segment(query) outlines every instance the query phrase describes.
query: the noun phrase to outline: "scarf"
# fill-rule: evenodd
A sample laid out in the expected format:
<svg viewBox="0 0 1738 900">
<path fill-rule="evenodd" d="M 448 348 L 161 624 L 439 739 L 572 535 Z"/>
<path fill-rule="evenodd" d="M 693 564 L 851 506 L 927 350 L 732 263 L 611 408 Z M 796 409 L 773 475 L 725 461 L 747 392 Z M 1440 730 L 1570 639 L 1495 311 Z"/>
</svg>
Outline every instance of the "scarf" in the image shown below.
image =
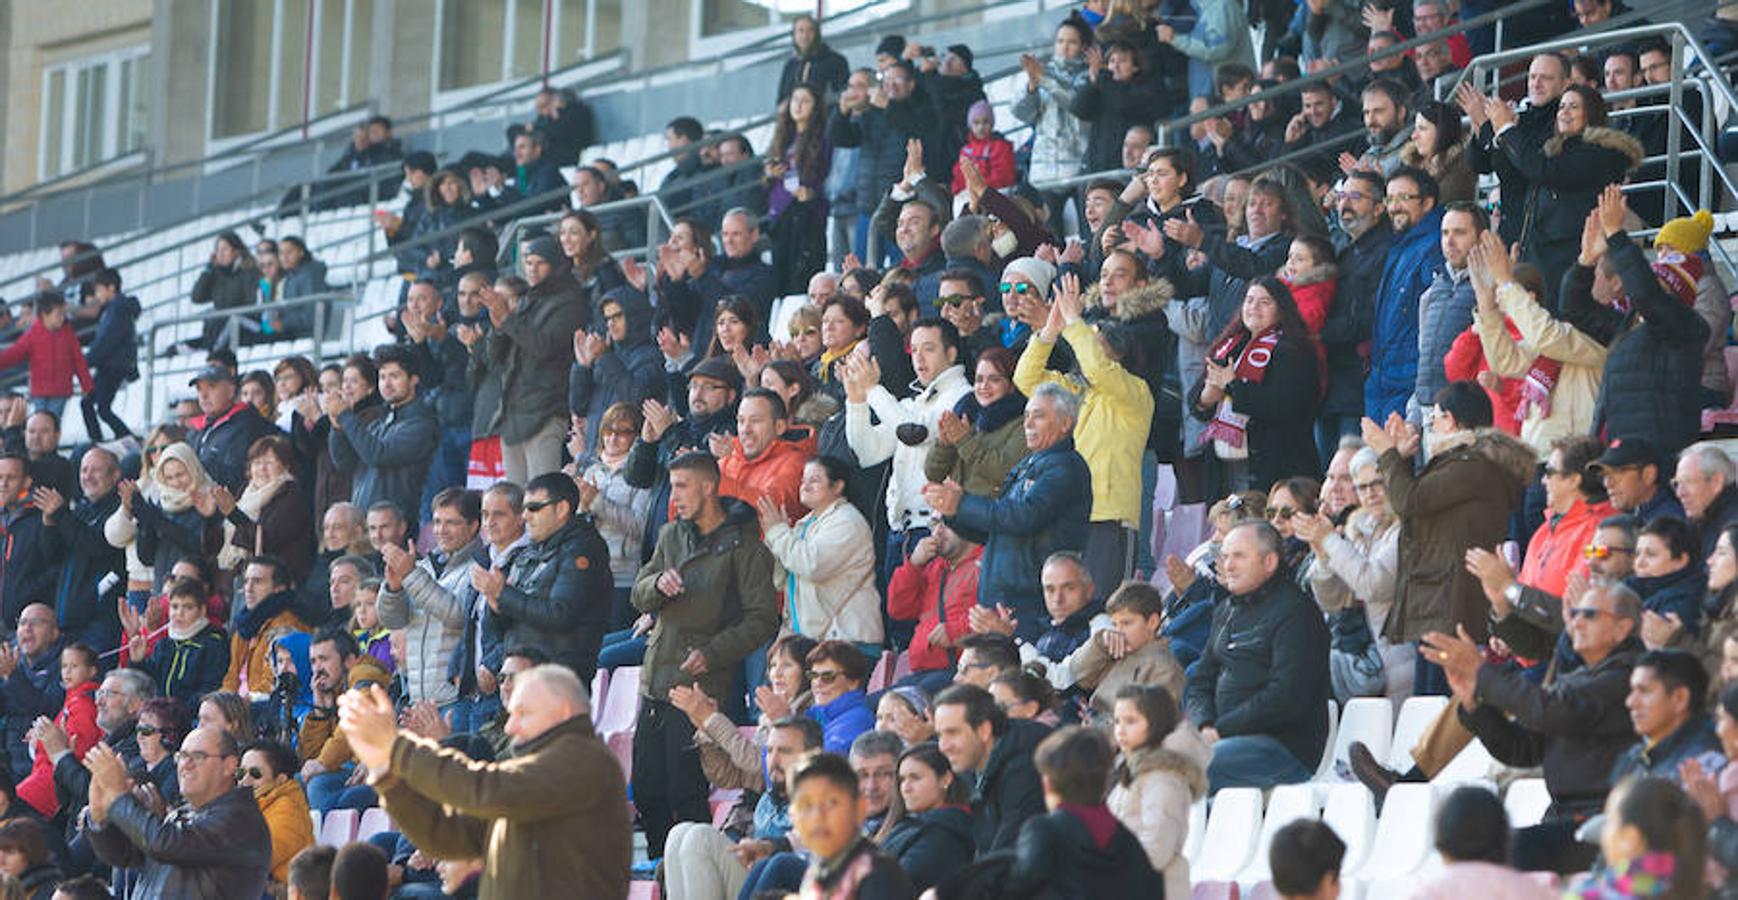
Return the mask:
<svg viewBox="0 0 1738 900">
<path fill-rule="evenodd" d="M 1672 889 L 1677 860 L 1672 853 L 1651 852 L 1629 861 L 1610 867 L 1597 875 L 1591 876 L 1566 892 L 1565 897 L 1583 900 L 1616 900 L 1620 898 L 1661 897 Z"/>
<path fill-rule="evenodd" d="M 171 489 L 158 478 L 152 480 L 157 489 L 159 504 L 165 512 L 174 513 L 183 512 L 192 506 L 194 494 L 210 486 L 211 480 L 191 447 L 182 441 L 164 448 L 154 470 L 159 473 L 164 464 L 172 460 L 182 463 L 190 473 L 192 483 L 190 489 L 183 491 Z"/>
<path fill-rule="evenodd" d="M 1558 382 L 1562 366 L 1561 362 L 1547 357 L 1542 354 L 1536 354 L 1530 364 L 1520 388 L 1521 398 L 1513 413 L 1516 423 L 1522 423 L 1535 409 L 1540 420 L 1549 417 L 1551 409 L 1551 396 Z M 1513 340 L 1520 342 L 1520 331 L 1511 320 L 1505 318 L 1504 325 Z"/>
<path fill-rule="evenodd" d="M 1027 399 L 1019 390 L 1011 390 L 1008 394 L 986 407 L 982 406 L 973 392 L 967 391 L 955 405 L 954 411 L 974 427 L 978 433 L 987 434 L 997 430 L 1007 423 L 1023 416 Z"/>
<path fill-rule="evenodd" d="M 853 341 L 843 349 L 836 351 L 823 348 L 817 374 L 818 380 L 823 384 L 831 383 L 832 369 L 835 362 L 851 353 L 860 344 L 860 339 Z"/>
<path fill-rule="evenodd" d="M 293 477 L 286 472 L 265 484 L 257 484 L 250 480 L 241 497 L 236 500 L 236 508 L 255 523 L 256 539 L 261 533 L 260 519 L 262 511 Z M 235 523 L 225 520 L 224 525 L 224 542 L 218 556 L 219 568 L 232 569 L 241 564 L 249 556 L 249 551 L 237 546 L 233 542 L 235 531 Z"/>
<path fill-rule="evenodd" d="M 245 605 L 236 618 L 236 634 L 248 641 L 253 640 L 264 626 L 288 607 L 293 595 L 291 591 L 279 591 L 262 600 L 257 606 L 249 607 Z"/>
<path fill-rule="evenodd" d="M 1275 325 L 1254 336 L 1244 327 L 1226 336 L 1210 349 L 1209 360 L 1222 364 L 1235 359 L 1234 374 L 1237 379 L 1260 385 L 1282 335 L 1280 329 Z M 1208 425 L 1202 437 L 1203 442 L 1214 441 L 1224 445 L 1232 455 L 1220 454 L 1226 458 L 1240 458 L 1247 455 L 1245 436 L 1249 418 L 1234 411 L 1230 397 L 1226 397 L 1219 405 L 1214 418 Z"/>
</svg>

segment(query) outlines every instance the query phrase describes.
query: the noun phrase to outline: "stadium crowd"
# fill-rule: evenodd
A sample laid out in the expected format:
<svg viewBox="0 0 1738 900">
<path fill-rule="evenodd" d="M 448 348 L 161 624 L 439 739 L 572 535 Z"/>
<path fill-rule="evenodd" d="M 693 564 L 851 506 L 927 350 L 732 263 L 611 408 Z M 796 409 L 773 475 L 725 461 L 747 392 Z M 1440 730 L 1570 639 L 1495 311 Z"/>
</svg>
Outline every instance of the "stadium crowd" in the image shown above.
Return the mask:
<svg viewBox="0 0 1738 900">
<path fill-rule="evenodd" d="M 1703 411 L 1730 406 L 1731 293 L 1713 266 L 1709 212 L 1662 221 L 1657 195 L 1623 193 L 1667 147 L 1666 114 L 1627 115 L 1604 95 L 1671 79 L 1672 46 L 1659 40 L 1532 57 L 1520 101 L 1445 86 L 1489 41 L 1452 0 L 1090 1 L 1055 25 L 1051 52 L 1020 57 L 1019 144 L 1000 133 L 971 49 L 885 37 L 870 67 L 853 68 L 807 16 L 794 21 L 770 147 L 680 116 L 665 131 L 675 167 L 655 190 L 676 224 L 640 263 L 645 214 L 612 202 L 641 194 L 610 160 L 588 156 L 590 114 L 573 92 L 545 90 L 505 155 L 404 153 L 384 117 L 360 126 L 336 173 L 402 160 L 401 204 L 377 216 L 404 280 L 389 344 L 323 365 L 300 356 L 241 372 L 234 349 L 308 333 L 307 306 L 212 323 L 186 348 L 205 360 L 166 421 L 127 423 L 112 411 L 115 394 L 138 375 L 137 302 L 90 244 L 68 242 L 66 282 L 44 286 L 0 353 L 0 367 L 29 365 L 29 395 L 0 399 L 0 763 L 0 897 L 626 897 L 631 878 L 654 879 L 676 900 L 796 895 L 813 898 L 1190 896 L 1189 807 L 1219 790 L 1310 781 L 1328 743 L 1330 700 L 1449 696 L 1399 772 L 1356 743 L 1341 777 L 1386 792 L 1433 776 L 1476 739 L 1507 772 L 1542 773 L 1552 802 L 1541 823 L 1511 830 L 1496 795 L 1475 786 L 1445 796 L 1433 830 L 1444 864 L 1416 895 L 1550 896 L 1522 870 L 1577 875 L 1574 897 L 1738 895 L 1738 664 L 1738 466 L 1703 430 Z M 326 268 L 294 234 L 249 243 L 224 233 L 190 299 L 223 310 L 321 294 Z M 1337 897 L 1344 842 L 1310 820 L 1273 836 L 1271 879 L 1284 897 Z M 1543 40 L 1626 13 L 1622 0 L 1577 0 L 1517 16 L 1514 33 Z M 382 807 L 395 828 L 340 848 L 316 845 L 314 814 Z M 63 457 L 60 425 L 76 381 L 90 441 Z M 1276 94 L 1156 140 L 1155 125 L 1267 92 Z M 501 252 L 508 221 L 547 208 L 560 216 Z M 1281 83 L 1369 54 L 1364 68 L 1282 92 Z M 1446 28 L 1455 34 L 1398 56 L 1379 51 Z"/>
</svg>

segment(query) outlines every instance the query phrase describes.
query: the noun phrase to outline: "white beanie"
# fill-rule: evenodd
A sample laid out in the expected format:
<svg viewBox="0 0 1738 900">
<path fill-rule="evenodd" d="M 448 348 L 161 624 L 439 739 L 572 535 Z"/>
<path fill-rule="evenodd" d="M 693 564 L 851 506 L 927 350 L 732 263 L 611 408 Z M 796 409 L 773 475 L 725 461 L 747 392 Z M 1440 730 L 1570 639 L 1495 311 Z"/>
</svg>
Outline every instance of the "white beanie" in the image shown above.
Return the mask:
<svg viewBox="0 0 1738 900">
<path fill-rule="evenodd" d="M 1023 257 L 1008 262 L 1003 269 L 1003 275 L 1019 275 L 1034 285 L 1038 291 L 1041 299 L 1047 300 L 1050 292 L 1051 285 L 1057 274 L 1055 265 L 1035 257 Z"/>
</svg>

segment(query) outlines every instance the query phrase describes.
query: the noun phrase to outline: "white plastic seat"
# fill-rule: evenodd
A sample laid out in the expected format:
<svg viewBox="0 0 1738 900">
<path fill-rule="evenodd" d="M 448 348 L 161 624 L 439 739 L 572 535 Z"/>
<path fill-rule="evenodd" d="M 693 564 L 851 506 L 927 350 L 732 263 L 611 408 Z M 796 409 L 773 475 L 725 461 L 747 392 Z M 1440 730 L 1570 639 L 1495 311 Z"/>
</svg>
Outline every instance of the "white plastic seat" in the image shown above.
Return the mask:
<svg viewBox="0 0 1738 900">
<path fill-rule="evenodd" d="M 599 667 L 595 672 L 593 681 L 590 687 L 591 717 L 594 722 L 601 721 L 606 708 L 607 690 L 610 678 L 610 671 Z"/>
<path fill-rule="evenodd" d="M 1357 783 L 1333 784 L 1329 789 L 1322 815 L 1323 821 L 1331 827 L 1346 845 L 1346 853 L 1342 861 L 1342 872 L 1353 872 L 1362 863 L 1368 851 L 1377 823 L 1373 797 L 1367 788 Z"/>
<path fill-rule="evenodd" d="M 1428 727 L 1448 704 L 1449 698 L 1441 696 L 1417 696 L 1407 698 L 1401 707 L 1390 743 L 1390 750 L 1384 763 L 1389 768 L 1403 773 L 1411 769 L 1415 764 L 1410 751 Z"/>
<path fill-rule="evenodd" d="M 1330 782 L 1338 780 L 1334 776 L 1334 752 L 1339 724 L 1338 707 L 1335 701 L 1330 699 L 1327 703 L 1327 711 L 1328 731 L 1323 749 L 1323 754 L 1312 781 L 1321 782 Z"/>
<path fill-rule="evenodd" d="M 1193 867 L 1201 849 L 1206 825 L 1207 799 L 1204 797 L 1191 804 L 1188 821 L 1188 831 L 1184 841 L 1183 856 Z"/>
<path fill-rule="evenodd" d="M 1250 891 L 1258 884 L 1271 878 L 1269 851 L 1274 834 L 1282 827 L 1296 820 L 1316 818 L 1320 810 L 1314 789 L 1308 784 L 1276 786 L 1269 796 L 1265 815 L 1252 857 L 1235 879 L 1243 891 Z"/>
<path fill-rule="evenodd" d="M 358 822 L 354 840 L 365 841 L 377 834 L 396 830 L 390 817 L 382 807 L 372 807 L 363 811 Z"/>
<path fill-rule="evenodd" d="M 1433 782 L 1452 783 L 1465 781 L 1486 779 L 1490 769 L 1495 761 L 1479 740 L 1475 739 L 1432 779 Z"/>
<path fill-rule="evenodd" d="M 1432 851 L 1431 836 L 1436 794 L 1430 784 L 1402 783 L 1391 787 L 1385 797 L 1381 816 L 1365 863 L 1355 871 L 1355 878 L 1368 884 L 1411 875 L 1424 864 Z"/>
<path fill-rule="evenodd" d="M 1343 780 L 1336 770 L 1338 764 L 1347 761 L 1350 744 L 1360 742 L 1366 745 L 1376 759 L 1387 758 L 1394 728 L 1392 705 L 1386 698 L 1361 697 L 1350 700 L 1342 715 L 1332 743 L 1333 753 L 1326 772 L 1318 771 L 1317 778 L 1333 781 Z"/>
<path fill-rule="evenodd" d="M 1504 806 L 1511 828 L 1523 828 L 1538 824 L 1543 818 L 1552 802 L 1544 778 L 1528 778 L 1512 781 L 1504 798 Z"/>
<path fill-rule="evenodd" d="M 1263 806 L 1261 791 L 1255 788 L 1227 788 L 1219 791 L 1212 800 L 1199 857 L 1191 869 L 1192 881 L 1230 881 L 1244 868 L 1254 850 L 1256 834 L 1260 826 Z"/>
<path fill-rule="evenodd" d="M 342 847 L 354 839 L 358 818 L 358 811 L 346 809 L 336 809 L 326 813 L 323 817 L 317 843 L 322 846 Z"/>
</svg>

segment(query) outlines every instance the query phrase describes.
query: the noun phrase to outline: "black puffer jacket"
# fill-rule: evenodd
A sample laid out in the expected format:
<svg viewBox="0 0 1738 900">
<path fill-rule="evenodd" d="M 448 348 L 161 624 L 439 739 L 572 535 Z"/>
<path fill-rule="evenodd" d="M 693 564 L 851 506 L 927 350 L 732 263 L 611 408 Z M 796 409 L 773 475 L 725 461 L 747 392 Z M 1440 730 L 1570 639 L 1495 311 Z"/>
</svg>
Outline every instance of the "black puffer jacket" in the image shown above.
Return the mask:
<svg viewBox="0 0 1738 900">
<path fill-rule="evenodd" d="M 1644 439 L 1671 457 L 1696 439 L 1700 428 L 1701 349 L 1708 337 L 1708 326 L 1691 305 L 1672 296 L 1659 284 L 1640 248 L 1625 236 L 1608 237 L 1610 261 L 1620 276 L 1631 310 L 1626 313 L 1597 303 L 1592 296 L 1593 269 L 1576 265 L 1564 276 L 1561 299 L 1562 316 L 1578 329 L 1609 347 L 1594 415 L 1594 434 L 1605 439 Z"/>
<path fill-rule="evenodd" d="M 1518 126 L 1496 140 L 1511 165 L 1525 178 L 1527 187 L 1520 240 L 1522 261 L 1536 264 L 1545 275 L 1547 285 L 1559 285 L 1565 272 L 1575 263 L 1585 219 L 1597 204 L 1599 193 L 1608 185 L 1620 183 L 1646 156 L 1641 143 L 1621 130 L 1593 126 L 1574 136 L 1549 135 L 1537 140 L 1537 132 L 1523 132 Z"/>
<path fill-rule="evenodd" d="M 138 798 L 124 794 L 112 804 L 106 825 L 98 829 L 85 824 L 85 832 L 98 859 L 118 868 L 143 869 L 134 895 L 145 897 L 208 898 L 215 900 L 259 896 L 264 892 L 270 860 L 271 835 L 251 790 L 239 786 L 200 808 L 183 805 L 170 810 L 166 818 L 153 815 Z"/>
<path fill-rule="evenodd" d="M 935 886 L 969 863 L 975 854 L 970 813 L 962 807 L 944 806 L 908 816 L 897 822 L 882 843 L 882 849 L 897 860 L 920 892 Z"/>
<path fill-rule="evenodd" d="M 554 661 L 570 668 L 588 685 L 596 671 L 599 648 L 609 620 L 613 588 L 608 546 L 589 519 L 576 516 L 548 539 L 531 543 L 513 557 L 499 601 L 498 612 L 488 617 L 487 624 L 499 632 L 508 649 L 530 646 L 541 649 Z"/>
<path fill-rule="evenodd" d="M 1508 765 L 1522 767 L 1543 766 L 1548 789 L 1553 801 L 1550 817 L 1598 812 L 1610 787 L 1614 764 L 1636 740 L 1625 702 L 1629 689 L 1630 671 L 1645 648 L 1632 636 L 1599 663 L 1574 670 L 1544 688 L 1514 669 L 1489 664 L 1479 668 L 1476 690 L 1482 704 L 1471 713 L 1459 712 L 1460 720 L 1484 745 L 1496 759 Z"/>
<path fill-rule="evenodd" d="M 1090 172 L 1122 168 L 1121 150 L 1124 137 L 1132 125 L 1153 126 L 1166 104 L 1158 83 L 1142 75 L 1129 82 L 1114 81 L 1108 69 L 1101 72 L 1096 81 L 1082 84 L 1076 92 L 1070 107 L 1071 113 L 1090 123 L 1084 170 Z"/>
<path fill-rule="evenodd" d="M 932 101 L 919 85 L 907 99 L 890 103 L 884 109 L 871 106 L 852 114 L 834 113 L 828 125 L 827 140 L 834 148 L 862 148 L 857 163 L 858 197 L 865 207 L 872 209 L 902 177 L 907 138 L 922 139 L 925 149 L 942 146 L 944 133 L 942 125 L 935 117 Z M 949 170 L 945 167 L 928 170 L 937 173 Z"/>
<path fill-rule="evenodd" d="M 1367 231 L 1340 250 L 1337 262 L 1339 273 L 1334 300 L 1320 335 L 1326 353 L 1327 385 L 1322 404 L 1322 412 L 1338 415 L 1362 415 L 1364 408 L 1363 389 L 1366 359 L 1359 347 L 1370 340 L 1375 314 L 1374 306 L 1385 265 L 1395 237 L 1386 219 L 1382 218 Z"/>
<path fill-rule="evenodd" d="M 1031 820 L 1019 835 L 1017 852 L 1002 896 L 1049 900 L 1087 900 L 1091 898 L 1149 898 L 1165 896 L 1163 876 L 1152 868 L 1145 850 L 1130 830 L 1119 822 L 1103 844 L 1098 843 L 1085 821 L 1068 809 L 1058 809 Z"/>
<path fill-rule="evenodd" d="M 1023 825 L 1030 819 L 1044 813 L 1045 805 L 1041 780 L 1033 762 L 1033 754 L 1037 746 L 1051 731 L 1048 727 L 1034 720 L 1009 719 L 1006 732 L 997 736 L 975 786 L 971 800 L 973 841 L 979 854 L 1014 846 Z"/>
<path fill-rule="evenodd" d="M 1466 159 L 1474 174 L 1497 174 L 1500 183 L 1498 232 L 1507 245 L 1519 243 L 1524 222 L 1528 194 L 1526 177 L 1511 163 L 1511 157 L 1496 144 L 1493 126 L 1487 121 L 1469 140 Z M 1540 145 L 1554 134 L 1558 101 L 1554 100 L 1547 104 L 1523 110 L 1518 116 L 1515 129 L 1508 134 L 1509 139 L 1525 145 Z"/>
</svg>

